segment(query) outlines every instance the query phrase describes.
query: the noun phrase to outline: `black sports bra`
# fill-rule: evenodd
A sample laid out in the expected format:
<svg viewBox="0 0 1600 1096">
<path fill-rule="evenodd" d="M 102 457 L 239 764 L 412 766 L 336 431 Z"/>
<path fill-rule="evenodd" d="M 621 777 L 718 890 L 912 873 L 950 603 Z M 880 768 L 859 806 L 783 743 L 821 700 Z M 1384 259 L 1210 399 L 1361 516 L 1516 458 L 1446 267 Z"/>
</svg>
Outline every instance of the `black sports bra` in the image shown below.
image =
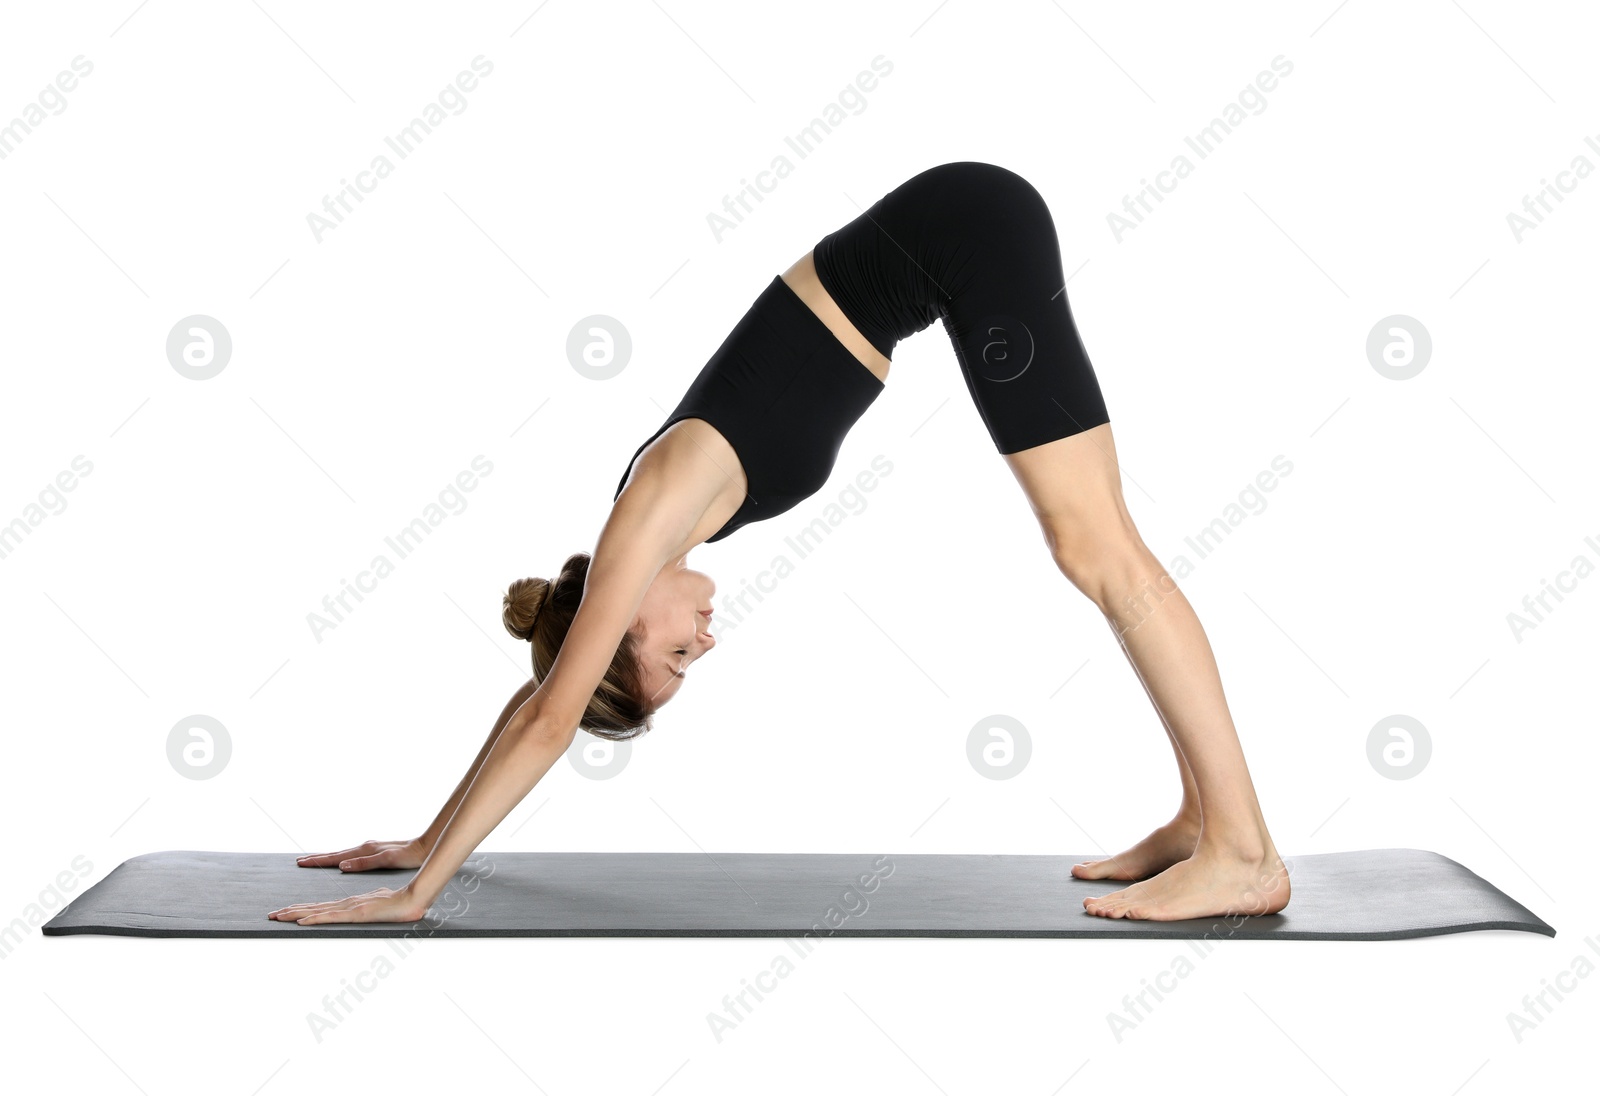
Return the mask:
<svg viewBox="0 0 1600 1096">
<path fill-rule="evenodd" d="M 844 438 L 885 386 L 855 355 L 777 274 L 703 367 L 667 420 L 635 453 L 617 486 L 619 497 L 640 453 L 678 420 L 702 418 L 726 438 L 738 456 L 748 481 L 746 501 L 709 541 L 719 541 L 747 523 L 777 517 L 819 490 L 830 476 Z"/>
</svg>

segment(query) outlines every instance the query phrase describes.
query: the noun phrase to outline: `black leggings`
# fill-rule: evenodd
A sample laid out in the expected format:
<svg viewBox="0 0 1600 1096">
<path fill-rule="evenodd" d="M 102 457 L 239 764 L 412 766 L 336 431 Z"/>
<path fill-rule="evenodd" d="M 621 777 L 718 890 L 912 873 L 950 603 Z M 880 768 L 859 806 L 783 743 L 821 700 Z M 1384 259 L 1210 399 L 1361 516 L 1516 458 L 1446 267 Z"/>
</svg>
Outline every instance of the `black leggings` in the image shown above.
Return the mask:
<svg viewBox="0 0 1600 1096">
<path fill-rule="evenodd" d="M 1110 422 L 1106 406 L 1068 305 L 1062 261 L 1053 221 L 1043 198 L 1024 178 L 1004 168 L 981 162 L 955 162 L 924 170 L 889 192 L 858 217 L 815 243 L 813 257 L 820 282 L 854 326 L 887 358 L 898 341 L 942 319 L 957 354 L 970 393 L 999 452 L 1011 454 Z"/>
</svg>

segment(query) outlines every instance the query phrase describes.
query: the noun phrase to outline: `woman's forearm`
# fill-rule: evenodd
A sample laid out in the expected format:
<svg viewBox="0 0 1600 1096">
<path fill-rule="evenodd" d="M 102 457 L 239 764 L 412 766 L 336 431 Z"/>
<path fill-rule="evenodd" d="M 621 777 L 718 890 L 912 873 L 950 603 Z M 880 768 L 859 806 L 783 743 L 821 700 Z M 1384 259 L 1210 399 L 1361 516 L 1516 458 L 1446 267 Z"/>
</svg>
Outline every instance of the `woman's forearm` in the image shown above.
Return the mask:
<svg viewBox="0 0 1600 1096">
<path fill-rule="evenodd" d="M 514 714 L 489 748 L 482 764 L 416 875 L 406 887 L 424 910 L 436 899 L 467 858 L 538 782 L 570 745 L 577 728 L 570 724 Z"/>
<path fill-rule="evenodd" d="M 446 826 L 457 809 L 501 733 L 516 713 L 539 687 L 531 677 L 511 698 L 496 721 L 475 758 L 443 807 L 419 839 L 424 856 L 433 849 Z"/>
</svg>

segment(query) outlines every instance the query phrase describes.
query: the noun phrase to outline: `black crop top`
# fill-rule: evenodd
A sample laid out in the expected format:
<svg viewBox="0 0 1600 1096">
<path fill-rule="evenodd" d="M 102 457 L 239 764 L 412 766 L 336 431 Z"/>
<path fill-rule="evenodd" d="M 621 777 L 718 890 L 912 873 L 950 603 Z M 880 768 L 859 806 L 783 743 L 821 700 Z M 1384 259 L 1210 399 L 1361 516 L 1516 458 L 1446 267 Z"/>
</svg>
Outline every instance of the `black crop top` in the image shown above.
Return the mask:
<svg viewBox="0 0 1600 1096">
<path fill-rule="evenodd" d="M 721 540 L 743 525 L 782 514 L 822 488 L 829 477 L 845 436 L 885 386 L 777 274 L 707 362 L 662 426 L 635 451 L 613 497 L 619 496 L 640 453 L 678 420 L 703 418 L 730 442 L 749 481 L 744 505 L 708 541 Z"/>
</svg>

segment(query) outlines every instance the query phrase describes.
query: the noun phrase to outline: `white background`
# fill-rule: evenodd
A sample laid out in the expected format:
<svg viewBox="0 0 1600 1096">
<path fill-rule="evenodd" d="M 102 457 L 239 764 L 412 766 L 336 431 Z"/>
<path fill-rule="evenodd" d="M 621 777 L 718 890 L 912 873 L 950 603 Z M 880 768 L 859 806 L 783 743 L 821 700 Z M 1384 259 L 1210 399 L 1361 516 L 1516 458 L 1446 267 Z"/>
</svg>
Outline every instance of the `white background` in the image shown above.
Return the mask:
<svg viewBox="0 0 1600 1096">
<path fill-rule="evenodd" d="M 375 944 L 24 937 L 0 962 L 7 1069 L 61 1090 L 274 1093 L 380 1082 L 543 1092 L 1039 1092 L 1210 1083 L 1342 1092 L 1535 1090 L 1593 1065 L 1578 1043 L 1600 1010 L 1600 978 L 1589 977 L 1519 1042 L 1506 1020 L 1600 935 L 1588 841 L 1597 766 L 1592 678 L 1600 578 L 1588 577 L 1519 642 L 1506 618 L 1600 539 L 1593 485 L 1595 247 L 1600 179 L 1586 177 L 1520 242 L 1506 216 L 1600 138 L 1592 13 L 1579 4 L 1048 4 L 749 5 L 694 3 L 415 5 L 125 3 L 7 6 L 0 41 L 0 121 L 15 116 L 81 54 L 94 69 L 0 164 L 4 223 L 0 521 L 16 519 L 79 454 L 94 468 L 0 565 L 7 726 L 0 920 L 21 916 L 78 856 L 92 866 L 80 889 L 132 856 L 165 848 L 309 852 L 417 833 L 434 814 L 527 670 L 528 652 L 498 622 L 504 586 L 592 546 L 626 462 L 773 274 L 906 177 L 946 160 L 986 159 L 1032 180 L 1054 211 L 1077 320 L 1110 406 L 1130 509 L 1158 558 L 1196 562 L 1183 584 L 1212 642 L 1269 823 L 1284 854 L 1414 846 L 1456 858 L 1550 920 L 1560 934 L 1476 933 L 1406 942 L 1224 945 L 1120 1041 L 1106 1020 L 1183 949 L 1145 941 L 829 941 L 720 1042 L 705 1019 L 779 952 L 776 939 L 431 941 L 319 1042 L 305 1018 L 372 960 Z M 1086 853 L 1120 850 L 1172 813 L 1179 785 L 1160 725 L 1101 617 L 1054 569 L 1022 496 L 983 430 L 939 325 L 898 346 L 887 388 L 847 440 L 829 487 L 794 510 L 690 556 L 718 581 L 718 611 L 879 454 L 893 473 L 705 658 L 617 778 L 596 782 L 558 765 L 485 849 Z M 480 453 L 494 465 L 467 503 L 319 643 L 306 620 Z M 317 242 L 306 218 L 480 54 L 494 71 L 341 225 Z M 1106 219 L 1281 55 L 1294 65 L 1265 101 L 1120 243 Z M 634 359 L 615 380 L 585 380 L 566 360 L 568 330 L 590 314 L 614 315 L 631 331 Z M 1031 729 L 1033 760 L 1014 780 L 985 780 L 966 761 L 967 732 L 995 712 Z M 194 313 L 226 324 L 234 356 L 215 380 L 181 378 L 164 354 L 169 329 Z M 1367 332 L 1394 313 L 1427 325 L 1434 357 L 1414 380 L 1386 380 L 1366 359 Z M 186 780 L 167 762 L 167 731 L 193 712 L 225 724 L 234 754 L 218 777 Z M 1388 780 L 1367 761 L 1368 731 L 1395 712 L 1427 726 L 1434 755 L 1420 776 Z M 1208 559 L 1185 546 L 1281 454 L 1294 470 Z M 785 146 L 881 54 L 894 69 L 807 158 Z M 795 169 L 720 243 L 706 216 L 785 151 Z"/>
</svg>

